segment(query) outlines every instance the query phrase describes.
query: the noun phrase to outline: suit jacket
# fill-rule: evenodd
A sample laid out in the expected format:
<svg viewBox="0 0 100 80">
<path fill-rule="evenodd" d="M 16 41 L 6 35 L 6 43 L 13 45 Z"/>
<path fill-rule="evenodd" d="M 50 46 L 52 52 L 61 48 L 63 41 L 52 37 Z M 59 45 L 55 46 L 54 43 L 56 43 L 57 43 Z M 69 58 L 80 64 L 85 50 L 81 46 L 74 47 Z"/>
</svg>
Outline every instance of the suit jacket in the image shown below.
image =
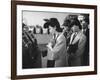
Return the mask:
<svg viewBox="0 0 100 80">
<path fill-rule="evenodd" d="M 56 40 L 56 42 L 53 48 L 52 49 L 48 49 L 48 55 L 47 55 L 49 60 L 52 59 L 50 60 L 55 60 L 55 66 L 57 67 L 66 66 L 67 64 L 66 58 L 67 59 L 66 53 L 67 55 L 66 44 L 66 39 L 62 33 L 61 33 Z"/>
<path fill-rule="evenodd" d="M 86 41 L 86 37 L 81 30 L 80 33 L 79 31 L 76 37 L 75 37 L 73 41 L 72 40 L 74 34 L 74 32 L 71 36 L 70 44 L 74 44 L 73 45 L 78 42 L 77 51 L 76 49 L 75 53 L 68 54 L 70 55 L 69 58 L 69 65 L 72 66 L 81 66 L 82 64 L 82 59 L 85 48 Z"/>
<path fill-rule="evenodd" d="M 88 54 L 89 52 L 89 29 L 86 29 L 86 33 L 85 34 L 87 39 L 85 48 Z"/>
<path fill-rule="evenodd" d="M 84 33 L 86 37 L 87 41 L 86 39 L 85 51 L 84 49 L 83 60 L 83 65 L 89 65 L 89 30 L 88 27 Z"/>
<path fill-rule="evenodd" d="M 71 44 L 74 44 L 78 42 L 78 47 L 77 50 L 76 49 L 75 56 L 79 57 L 78 56 L 81 56 L 83 53 L 85 48 L 85 44 L 86 44 L 86 36 L 82 33 L 82 31 L 78 32 L 77 36 L 75 37 L 75 39 L 72 41 L 72 37 L 73 37 L 74 33 L 71 35 L 71 39 L 70 42 Z M 72 42 L 71 41 L 72 41 Z"/>
</svg>

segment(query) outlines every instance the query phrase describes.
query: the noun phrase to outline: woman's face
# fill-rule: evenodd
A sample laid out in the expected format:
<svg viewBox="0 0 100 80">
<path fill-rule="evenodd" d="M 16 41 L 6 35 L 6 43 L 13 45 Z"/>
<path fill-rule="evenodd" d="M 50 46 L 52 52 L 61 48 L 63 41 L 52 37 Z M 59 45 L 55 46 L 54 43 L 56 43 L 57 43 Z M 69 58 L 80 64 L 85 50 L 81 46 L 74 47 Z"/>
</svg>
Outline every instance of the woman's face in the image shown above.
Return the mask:
<svg viewBox="0 0 100 80">
<path fill-rule="evenodd" d="M 50 33 L 53 34 L 54 34 L 56 30 L 55 26 L 54 28 L 50 26 L 49 27 Z"/>
<path fill-rule="evenodd" d="M 79 29 L 79 27 L 75 25 L 73 25 L 72 28 L 73 32 L 77 32 Z"/>
</svg>

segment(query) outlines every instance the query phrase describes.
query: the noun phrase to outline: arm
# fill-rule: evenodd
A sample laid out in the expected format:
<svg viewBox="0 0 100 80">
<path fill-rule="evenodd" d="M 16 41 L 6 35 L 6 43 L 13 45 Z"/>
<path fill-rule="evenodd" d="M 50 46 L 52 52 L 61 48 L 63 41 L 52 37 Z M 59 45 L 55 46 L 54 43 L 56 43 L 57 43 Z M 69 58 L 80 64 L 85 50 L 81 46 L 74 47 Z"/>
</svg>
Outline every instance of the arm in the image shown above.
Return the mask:
<svg viewBox="0 0 100 80">
<path fill-rule="evenodd" d="M 51 51 L 51 54 L 52 52 L 54 56 L 52 57 L 55 59 L 59 58 L 57 57 L 61 55 L 62 55 L 64 48 L 65 44 L 66 45 L 64 40 L 65 40 L 62 36 L 57 42 L 54 47 L 55 48 L 53 48 L 49 51 Z"/>
</svg>

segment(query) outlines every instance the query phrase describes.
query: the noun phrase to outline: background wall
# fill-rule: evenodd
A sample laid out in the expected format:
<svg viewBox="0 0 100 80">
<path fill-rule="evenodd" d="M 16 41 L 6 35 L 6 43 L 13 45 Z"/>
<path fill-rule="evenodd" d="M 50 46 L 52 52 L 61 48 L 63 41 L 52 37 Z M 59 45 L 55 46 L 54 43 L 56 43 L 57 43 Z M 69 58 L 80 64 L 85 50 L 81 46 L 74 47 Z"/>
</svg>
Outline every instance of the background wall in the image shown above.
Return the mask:
<svg viewBox="0 0 100 80">
<path fill-rule="evenodd" d="M 11 68 L 10 70 L 11 66 L 11 10 L 10 6 L 11 8 L 11 4 L 10 0 L 0 0 L 0 80 L 10 80 Z M 96 75 L 91 75 L 77 76 L 61 77 L 53 78 L 49 78 L 35 79 L 36 80 L 58 80 L 56 79 L 63 80 L 100 80 L 100 61 L 99 63 L 100 59 L 100 53 L 99 55 L 100 50 L 98 50 L 98 74 Z M 100 16 L 99 18 L 100 10 L 100 1 L 98 0 L 31 0 L 33 1 L 37 1 L 50 2 L 65 3 L 81 4 L 96 5 L 98 5 L 98 23 L 100 22 Z M 98 37 L 98 41 L 100 41 L 99 33 L 100 27 L 99 28 L 100 24 L 98 24 Z M 100 42 L 98 42 L 98 49 L 100 46 Z M 31 80 L 33 80 L 32 78 Z"/>
<path fill-rule="evenodd" d="M 80 14 L 76 12 L 77 13 L 69 13 L 65 12 L 61 13 L 62 12 L 55 12 L 57 11 L 53 12 L 52 11 L 50 12 L 34 11 L 33 9 L 33 11 L 29 10 L 31 11 L 23 11 L 22 16 L 23 14 L 23 22 L 29 26 L 34 26 L 38 25 L 42 27 L 43 27 L 44 23 L 45 23 L 44 19 L 57 18 L 60 24 L 60 26 L 62 26 L 64 21 L 67 16 L 72 14 L 73 16 L 73 14 L 76 15 L 74 14 L 79 15 L 80 15 Z"/>
<path fill-rule="evenodd" d="M 53 18 L 51 17 L 57 18 L 61 25 L 62 25 L 65 18 L 68 14 L 64 13 L 48 12 L 38 12 L 34 11 L 36 12 L 32 11 L 23 11 L 23 19 L 27 20 L 26 21 L 26 24 L 30 26 L 34 25 L 34 26 L 38 25 L 43 27 L 43 26 L 45 22 L 43 19 L 48 19 Z"/>
</svg>

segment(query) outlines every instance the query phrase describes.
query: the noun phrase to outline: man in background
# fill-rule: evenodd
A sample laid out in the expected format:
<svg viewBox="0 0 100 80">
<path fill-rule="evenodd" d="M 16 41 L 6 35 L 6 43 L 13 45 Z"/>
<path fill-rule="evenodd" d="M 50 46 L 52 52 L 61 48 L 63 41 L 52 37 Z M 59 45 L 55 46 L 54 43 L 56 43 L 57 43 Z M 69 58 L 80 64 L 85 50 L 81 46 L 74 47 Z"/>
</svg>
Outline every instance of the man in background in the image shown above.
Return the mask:
<svg viewBox="0 0 100 80">
<path fill-rule="evenodd" d="M 83 65 L 88 66 L 89 64 L 89 15 L 87 14 L 82 16 L 84 17 L 81 23 L 82 27 L 82 31 L 84 35 L 85 35 L 87 40 L 86 41 L 85 49 L 83 57 Z"/>
</svg>

